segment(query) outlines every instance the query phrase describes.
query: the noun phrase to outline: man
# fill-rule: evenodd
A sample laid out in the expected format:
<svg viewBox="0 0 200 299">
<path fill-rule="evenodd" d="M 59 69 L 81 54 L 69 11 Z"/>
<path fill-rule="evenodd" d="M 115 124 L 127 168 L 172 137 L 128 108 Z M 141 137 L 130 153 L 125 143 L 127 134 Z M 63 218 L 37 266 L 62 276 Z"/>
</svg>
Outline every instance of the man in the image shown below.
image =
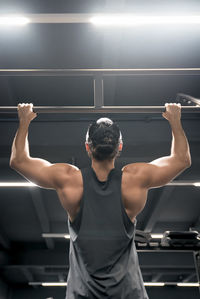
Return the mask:
<svg viewBox="0 0 200 299">
<path fill-rule="evenodd" d="M 111 120 L 107 118 L 101 118 L 89 126 L 86 137 L 86 150 L 92 161 L 90 168 L 80 170 L 74 166 L 62 163 L 52 164 L 44 160 L 30 157 L 27 137 L 30 123 L 37 115 L 32 110 L 32 104 L 18 104 L 19 128 L 14 139 L 11 153 L 10 166 L 29 180 L 41 187 L 55 189 L 62 204 L 68 215 L 68 223 L 70 235 L 70 268 L 68 276 L 67 299 L 89 298 L 138 299 L 147 299 L 148 297 L 144 287 L 134 242 L 134 236 L 137 214 L 141 212 L 146 204 L 148 189 L 162 186 L 166 184 L 191 165 L 191 160 L 188 142 L 181 125 L 181 104 L 166 104 L 166 110 L 163 114 L 164 118 L 168 120 L 172 130 L 172 144 L 170 156 L 160 158 L 150 163 L 135 163 L 127 165 L 121 170 L 115 168 L 115 160 L 123 146 L 121 133 L 118 126 Z"/>
</svg>

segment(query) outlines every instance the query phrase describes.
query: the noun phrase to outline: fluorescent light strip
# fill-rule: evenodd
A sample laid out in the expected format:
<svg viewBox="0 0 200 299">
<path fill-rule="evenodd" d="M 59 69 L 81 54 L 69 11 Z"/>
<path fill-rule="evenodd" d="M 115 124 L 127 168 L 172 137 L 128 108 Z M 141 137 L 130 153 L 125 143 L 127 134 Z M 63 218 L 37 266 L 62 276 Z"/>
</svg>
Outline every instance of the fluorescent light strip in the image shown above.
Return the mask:
<svg viewBox="0 0 200 299">
<path fill-rule="evenodd" d="M 199 187 L 200 187 L 200 182 L 197 182 L 193 184 L 194 186 Z"/>
<path fill-rule="evenodd" d="M 165 282 L 144 282 L 144 286 L 157 287 L 169 286 L 174 285 L 172 286 L 187 287 L 199 287 L 200 285 L 199 283 L 193 283 L 195 282 L 189 283 L 185 283 Z M 67 286 L 67 282 L 29 282 L 29 285 L 34 286 L 41 285 L 39 286 L 50 287 L 65 287 Z"/>
<path fill-rule="evenodd" d="M 199 283 L 177 283 L 177 286 L 182 287 L 199 287 L 200 285 Z"/>
<path fill-rule="evenodd" d="M 100 26 L 110 25 L 113 26 L 130 26 L 153 25 L 161 25 L 170 24 L 174 25 L 195 24 L 200 24 L 200 15 L 180 15 L 176 16 L 168 15 L 153 16 L 149 15 L 141 15 L 119 14 L 104 15 L 100 14 L 67 14 L 69 13 L 64 14 L 26 14 L 26 16 L 14 15 L 10 15 L 0 14 L 0 25 L 15 26 L 20 26 L 25 25 L 29 23 L 91 23 Z"/>
<path fill-rule="evenodd" d="M 194 24 L 200 24 L 200 17 L 199 15 L 193 16 L 169 16 L 164 15 L 158 16 L 151 16 L 125 15 L 103 15 L 99 16 L 95 16 L 90 19 L 90 23 L 101 26 L 109 25 L 110 26 L 130 26 L 151 25 L 175 25 Z"/>
<path fill-rule="evenodd" d="M 173 181 L 167 184 L 167 186 L 194 186 L 198 187 L 200 186 L 200 182 L 188 181 L 180 181 L 177 180 Z"/>
<path fill-rule="evenodd" d="M 31 182 L 0 182 L 0 187 L 34 187 L 32 186 L 38 187 L 37 185 Z M 188 181 L 177 181 L 179 180 L 171 182 L 167 184 L 165 185 L 167 186 L 193 186 L 200 187 L 200 182 Z"/>
<path fill-rule="evenodd" d="M 27 24 L 31 21 L 28 18 L 20 16 L 2 16 L 4 17 L 0 17 L 0 25 L 5 25 L 14 26 L 12 25 L 17 26 L 15 25 L 19 26 L 22 26 Z"/>
<path fill-rule="evenodd" d="M 28 284 L 31 286 L 36 286 L 40 285 L 46 287 L 51 287 L 55 286 L 59 287 L 63 286 L 67 286 L 67 282 L 29 282 Z"/>
<path fill-rule="evenodd" d="M 42 236 L 44 238 L 61 238 L 70 239 L 70 235 L 69 234 L 59 233 L 43 233 Z M 163 238 L 163 234 L 162 234 L 156 233 L 158 234 L 151 234 L 151 236 L 152 238 L 161 239 Z"/>
<path fill-rule="evenodd" d="M 69 234 L 55 233 L 43 233 L 42 236 L 44 238 L 61 238 L 70 239 L 70 235 Z"/>
<path fill-rule="evenodd" d="M 29 182 L 0 182 L 0 187 L 34 187 L 38 185 L 33 184 L 35 183 Z"/>
<path fill-rule="evenodd" d="M 162 239 L 163 238 L 163 234 L 151 234 L 152 239 L 153 238 Z"/>
</svg>

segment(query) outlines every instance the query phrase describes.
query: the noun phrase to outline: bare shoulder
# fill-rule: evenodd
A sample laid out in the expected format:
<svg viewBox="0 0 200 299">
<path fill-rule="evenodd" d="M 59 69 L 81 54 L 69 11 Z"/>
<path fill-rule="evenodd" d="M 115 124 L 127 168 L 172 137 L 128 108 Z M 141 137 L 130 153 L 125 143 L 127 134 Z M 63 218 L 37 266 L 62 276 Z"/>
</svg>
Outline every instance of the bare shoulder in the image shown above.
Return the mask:
<svg viewBox="0 0 200 299">
<path fill-rule="evenodd" d="M 128 173 L 132 175 L 138 175 L 136 176 L 140 178 L 141 187 L 142 186 L 147 189 L 160 187 L 165 185 L 171 181 L 178 175 L 191 165 L 187 163 L 178 158 L 177 156 L 172 155 L 170 156 L 162 157 L 155 160 L 149 163 L 136 163 L 130 164 L 125 166 L 123 170 Z"/>
<path fill-rule="evenodd" d="M 125 165 L 122 169 L 123 173 L 127 173 L 137 175 L 141 175 L 144 170 L 145 172 L 145 170 L 148 166 L 149 163 L 145 163 L 144 162 L 140 163 L 133 163 Z"/>
<path fill-rule="evenodd" d="M 57 163 L 52 165 L 53 169 L 57 175 L 55 176 L 57 181 L 56 184 L 59 187 L 57 188 L 61 188 L 65 187 L 65 185 L 70 183 L 70 185 L 73 184 L 77 184 L 81 177 L 81 172 L 79 168 L 73 165 L 65 163 Z"/>
<path fill-rule="evenodd" d="M 122 170 L 125 175 L 125 177 L 130 183 L 131 185 L 131 182 L 134 178 L 134 182 L 138 185 L 137 186 L 143 189 L 149 189 L 152 187 L 161 186 L 163 182 L 160 181 L 160 177 L 161 175 L 160 173 L 157 175 L 159 179 L 159 182 L 156 181 L 155 184 L 151 184 L 151 180 L 155 175 L 158 172 L 155 166 L 150 163 L 144 162 L 140 162 L 142 163 L 132 163 L 125 166 L 124 166 Z"/>
<path fill-rule="evenodd" d="M 147 167 L 148 163 L 131 163 L 126 165 L 122 168 L 123 174 L 127 180 L 128 181 L 133 179 L 134 177 L 135 182 L 139 182 L 137 183 L 142 186 L 143 184 L 144 174 Z"/>
</svg>

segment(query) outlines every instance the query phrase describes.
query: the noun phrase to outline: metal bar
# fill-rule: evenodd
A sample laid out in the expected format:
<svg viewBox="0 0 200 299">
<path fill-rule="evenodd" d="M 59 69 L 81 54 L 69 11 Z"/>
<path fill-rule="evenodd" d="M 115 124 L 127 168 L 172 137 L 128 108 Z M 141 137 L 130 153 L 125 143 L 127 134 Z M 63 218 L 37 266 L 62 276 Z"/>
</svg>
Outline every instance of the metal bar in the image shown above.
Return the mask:
<svg viewBox="0 0 200 299">
<path fill-rule="evenodd" d="M 143 68 L 121 69 L 67 69 L 61 69 L 0 69 L 0 76 L 94 76 L 100 74 L 103 76 L 124 76 L 145 75 L 200 75 L 200 68 Z"/>
<path fill-rule="evenodd" d="M 95 76 L 94 81 L 94 103 L 95 109 L 98 108 L 100 108 L 104 106 L 104 95 L 103 82 L 103 78 L 101 74 L 99 74 Z"/>
<path fill-rule="evenodd" d="M 165 106 L 105 106 L 101 107 L 89 106 L 35 106 L 34 108 L 34 112 L 39 113 L 161 113 L 165 111 Z M 185 113 L 200 113 L 200 107 L 196 106 L 182 106 L 182 112 Z M 15 106 L 1 106 L 0 109 L 0 113 L 17 113 L 17 107 Z"/>
<path fill-rule="evenodd" d="M 196 105 L 200 106 L 200 99 L 195 98 L 189 95 L 184 94 L 182 93 L 178 93 L 176 99 L 178 101 L 180 100 L 184 102 L 187 102 L 188 104 L 193 103 L 198 104 Z"/>
</svg>

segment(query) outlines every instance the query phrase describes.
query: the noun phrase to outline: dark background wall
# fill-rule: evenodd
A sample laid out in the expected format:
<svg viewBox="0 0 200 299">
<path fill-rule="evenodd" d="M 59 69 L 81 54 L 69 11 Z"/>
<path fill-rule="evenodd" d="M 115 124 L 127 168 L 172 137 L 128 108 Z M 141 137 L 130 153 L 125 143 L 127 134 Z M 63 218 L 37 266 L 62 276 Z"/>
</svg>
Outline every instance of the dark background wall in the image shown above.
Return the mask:
<svg viewBox="0 0 200 299">
<path fill-rule="evenodd" d="M 9 290 L 10 290 L 8 286 L 5 282 L 0 279 L 0 299 L 10 299 L 9 296 Z"/>
</svg>

